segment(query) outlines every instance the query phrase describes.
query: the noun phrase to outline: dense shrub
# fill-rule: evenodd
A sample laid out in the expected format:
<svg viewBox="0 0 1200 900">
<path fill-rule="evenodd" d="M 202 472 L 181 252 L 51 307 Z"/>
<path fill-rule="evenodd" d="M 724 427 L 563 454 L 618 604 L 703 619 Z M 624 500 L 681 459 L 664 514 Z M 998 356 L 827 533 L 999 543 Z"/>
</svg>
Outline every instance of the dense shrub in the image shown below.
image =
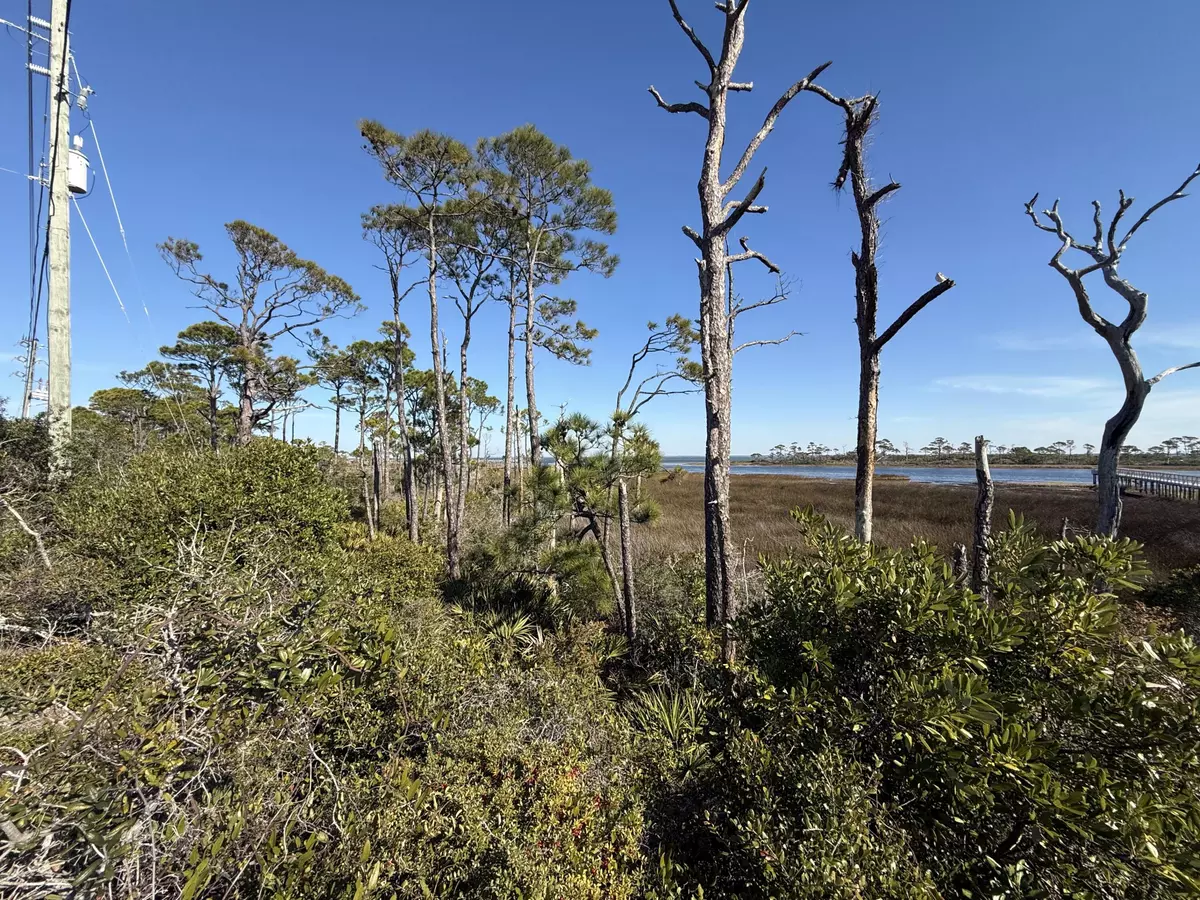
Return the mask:
<svg viewBox="0 0 1200 900">
<path fill-rule="evenodd" d="M 201 552 L 240 563 L 270 560 L 291 565 L 330 548 L 338 524 L 347 517 L 344 502 L 322 477 L 324 453 L 316 448 L 260 439 L 243 448 L 230 448 L 218 453 L 186 453 L 164 446 L 134 457 L 125 469 L 102 476 L 81 477 L 59 504 L 57 520 L 66 552 L 105 563 L 117 574 L 119 592 L 124 596 L 160 582 L 164 570 L 185 570 Z"/>
<path fill-rule="evenodd" d="M 1200 888 L 1200 724 L 1200 650 L 1182 634 L 1131 640 L 1119 633 L 1116 600 L 1106 590 L 1132 587 L 1142 574 L 1135 544 L 1083 538 L 1042 547 L 1019 521 L 995 542 L 995 594 L 990 604 L 959 585 L 932 549 L 921 544 L 900 553 L 860 544 L 809 512 L 796 516 L 813 549 L 810 558 L 767 565 L 767 597 L 747 609 L 740 620 L 742 663 L 709 708 L 704 748 L 711 767 L 665 793 L 659 806 L 683 821 L 662 832 L 689 835 L 667 845 L 692 882 L 706 886 L 706 896 L 766 897 L 954 896 L 1193 897 Z"/>
<path fill-rule="evenodd" d="M 1147 593 L 1145 599 L 1146 604 L 1167 609 L 1178 619 L 1181 626 L 1194 635 L 1200 630 L 1200 566 L 1175 571 L 1164 581 L 1153 586 Z"/>
<path fill-rule="evenodd" d="M 243 451 L 182 458 L 151 450 L 113 484 L 90 479 L 74 486 L 59 512 L 67 536 L 56 548 L 56 570 L 38 590 L 86 589 L 70 573 L 92 565 L 131 578 L 109 586 L 119 601 L 63 638 L 44 605 L 22 620 L 18 603 L 0 644 L 0 764 L 18 776 L 0 779 L 0 857 L 5 897 L 117 896 L 210 898 L 449 897 L 633 897 L 641 877 L 641 808 L 629 756 L 630 729 L 595 676 L 604 641 L 588 626 L 561 640 L 532 628 L 491 630 L 442 602 L 438 551 L 384 536 L 369 545 L 354 533 L 310 450 L 258 444 Z"/>
</svg>

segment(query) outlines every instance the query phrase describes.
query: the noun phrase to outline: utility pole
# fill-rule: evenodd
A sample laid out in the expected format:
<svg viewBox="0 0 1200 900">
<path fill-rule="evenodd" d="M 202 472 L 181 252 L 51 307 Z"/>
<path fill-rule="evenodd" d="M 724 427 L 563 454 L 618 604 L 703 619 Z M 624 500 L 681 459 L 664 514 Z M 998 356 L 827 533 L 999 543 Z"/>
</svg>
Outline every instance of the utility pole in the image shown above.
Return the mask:
<svg viewBox="0 0 1200 900">
<path fill-rule="evenodd" d="M 50 193 L 48 212 L 48 248 L 49 266 L 47 339 L 49 363 L 49 432 L 51 447 L 51 472 L 61 475 L 66 471 L 65 450 L 71 436 L 70 220 L 70 195 L 68 176 L 71 101 L 68 70 L 69 50 L 68 24 L 70 0 L 51 0 L 51 15 L 49 68 L 51 84 Z"/>
</svg>

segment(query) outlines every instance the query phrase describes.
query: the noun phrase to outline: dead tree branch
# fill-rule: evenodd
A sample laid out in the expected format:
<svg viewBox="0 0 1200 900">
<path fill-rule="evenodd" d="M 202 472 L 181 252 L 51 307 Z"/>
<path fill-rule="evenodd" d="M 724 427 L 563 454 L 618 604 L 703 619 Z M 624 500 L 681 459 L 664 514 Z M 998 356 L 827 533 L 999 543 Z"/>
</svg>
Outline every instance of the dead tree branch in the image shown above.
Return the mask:
<svg viewBox="0 0 1200 900">
<path fill-rule="evenodd" d="M 41 561 L 46 570 L 51 571 L 53 567 L 47 550 L 40 534 L 29 525 L 7 498 L 0 497 L 0 502 L 16 522 L 19 528 L 31 538 L 34 542 Z"/>
</svg>

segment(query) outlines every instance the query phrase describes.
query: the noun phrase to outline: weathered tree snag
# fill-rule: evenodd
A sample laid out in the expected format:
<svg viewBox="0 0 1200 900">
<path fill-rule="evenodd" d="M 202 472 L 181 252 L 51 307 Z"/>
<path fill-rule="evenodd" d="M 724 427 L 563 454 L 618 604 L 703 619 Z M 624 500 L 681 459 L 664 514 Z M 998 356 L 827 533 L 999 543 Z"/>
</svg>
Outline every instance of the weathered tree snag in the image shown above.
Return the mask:
<svg viewBox="0 0 1200 900">
<path fill-rule="evenodd" d="M 698 187 L 702 227 L 700 233 L 685 225 L 684 232 L 701 252 L 697 262 L 700 290 L 700 321 L 706 424 L 705 487 L 705 562 L 706 618 L 710 628 L 721 624 L 725 634 L 723 655 L 728 661 L 734 654 L 731 629 L 736 613 L 730 528 L 729 476 L 731 439 L 732 339 L 726 288 L 727 266 L 735 259 L 727 253 L 727 238 L 746 213 L 763 214 L 768 208 L 755 204 L 765 185 L 765 169 L 741 200 L 729 200 L 785 107 L 830 64 L 825 62 L 785 91 L 770 110 L 758 132 L 751 139 L 728 178 L 721 177 L 729 92 L 750 92 L 753 84 L 734 82 L 734 72 L 745 43 L 745 17 L 751 0 L 727 0 L 716 7 L 725 18 L 720 56 L 716 58 L 681 15 L 676 0 L 668 0 L 675 21 L 701 55 L 708 70 L 709 82 L 699 86 L 708 96 L 708 106 L 698 103 L 668 104 L 653 86 L 648 89 L 659 106 L 671 113 L 694 113 L 707 122 L 707 134 Z M 736 257 L 736 261 L 764 258 L 748 250 Z"/>
<path fill-rule="evenodd" d="M 954 286 L 954 282 L 938 274 L 937 283 L 909 306 L 881 336 L 877 336 L 878 286 L 877 254 L 879 226 L 877 207 L 882 200 L 901 188 L 895 180 L 877 189 L 872 185 L 867 171 L 865 149 L 867 135 L 876 118 L 878 101 L 875 95 L 851 99 L 835 97 L 820 86 L 811 84 L 805 89 L 817 94 L 842 109 L 845 117 L 844 156 L 833 187 L 841 191 L 848 178 L 851 184 L 861 231 L 861 247 L 850 256 L 855 272 L 856 323 L 860 350 L 860 367 L 855 490 L 855 534 L 860 541 L 871 542 L 873 527 L 873 485 L 876 457 L 878 397 L 880 378 L 880 354 L 885 344 L 924 307 Z"/>
<path fill-rule="evenodd" d="M 994 487 L 990 474 L 987 443 L 982 435 L 975 438 L 977 492 L 974 527 L 973 550 L 972 589 L 986 601 L 990 599 L 990 551 L 991 525 L 994 501 Z"/>
<path fill-rule="evenodd" d="M 1038 194 L 1025 204 L 1025 211 L 1037 228 L 1055 234 L 1061 244 L 1048 264 L 1066 279 L 1074 294 L 1080 314 L 1084 321 L 1105 340 L 1118 363 L 1125 387 L 1125 399 L 1117 413 L 1107 421 L 1101 441 L 1098 464 L 1098 509 L 1096 533 L 1115 538 L 1119 531 L 1122 508 L 1117 473 L 1120 453 L 1129 433 L 1138 420 L 1151 389 L 1164 378 L 1178 371 L 1200 367 L 1200 362 L 1172 367 L 1149 379 L 1144 377 L 1138 357 L 1129 341 L 1147 319 L 1148 296 L 1119 275 L 1119 266 L 1128 242 L 1153 213 L 1168 203 L 1183 198 L 1188 185 L 1200 175 L 1199 165 L 1174 192 L 1150 206 L 1118 242 L 1116 236 L 1121 219 L 1135 200 L 1120 191 L 1118 208 L 1105 230 L 1099 201 L 1093 201 L 1094 234 L 1091 243 L 1081 243 L 1066 230 L 1056 202 L 1042 213 L 1052 224 L 1043 224 L 1034 209 Z M 1094 310 L 1084 279 L 1096 271 L 1100 271 L 1106 285 L 1125 301 L 1129 311 L 1120 323 L 1111 322 Z M 1071 269 L 1061 260 L 1068 249 L 1080 250 L 1092 259 L 1092 263 L 1080 269 Z"/>
</svg>

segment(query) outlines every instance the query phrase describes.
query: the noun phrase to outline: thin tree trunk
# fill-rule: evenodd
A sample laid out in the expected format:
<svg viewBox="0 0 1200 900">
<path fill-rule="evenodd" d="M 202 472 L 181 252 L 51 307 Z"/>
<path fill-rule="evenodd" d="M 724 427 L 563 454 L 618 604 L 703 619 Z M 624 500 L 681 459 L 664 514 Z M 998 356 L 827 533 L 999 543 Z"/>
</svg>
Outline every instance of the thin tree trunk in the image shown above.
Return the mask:
<svg viewBox="0 0 1200 900">
<path fill-rule="evenodd" d="M 382 520 L 381 516 L 383 500 L 382 490 L 383 484 L 383 468 L 381 458 L 381 444 L 373 441 L 372 450 L 373 497 L 373 510 L 375 521 L 378 527 Z"/>
<path fill-rule="evenodd" d="M 335 433 L 334 437 L 333 450 L 335 457 L 340 455 L 340 445 L 341 411 L 342 407 L 341 396 L 341 390 L 339 386 L 335 391 Z"/>
<path fill-rule="evenodd" d="M 250 441 L 252 436 L 254 415 L 252 387 L 252 383 L 249 374 L 241 380 L 239 387 L 239 411 L 236 436 L 236 442 L 238 446 L 246 446 Z"/>
<path fill-rule="evenodd" d="M 466 497 L 470 470 L 469 437 L 471 433 L 469 425 L 469 410 L 467 385 L 468 369 L 468 350 L 471 339 L 471 315 L 465 315 L 463 337 L 460 347 L 460 371 L 459 445 L 458 449 L 459 475 L 456 502 L 456 520 L 460 528 L 465 518 Z M 470 313 L 469 299 L 467 309 Z"/>
<path fill-rule="evenodd" d="M 994 487 L 990 474 L 987 445 L 984 436 L 976 436 L 975 443 L 977 487 L 977 500 L 975 509 L 974 548 L 972 578 L 972 589 L 985 600 L 990 600 L 990 544 L 992 515 L 994 502 Z"/>
<path fill-rule="evenodd" d="M 449 422 L 445 386 L 445 375 L 438 312 L 437 275 L 437 241 L 434 218 L 431 214 L 428 221 L 428 247 L 429 259 L 428 290 L 430 302 L 430 325 L 431 345 L 434 367 L 438 440 L 442 471 L 442 483 L 447 500 L 445 507 L 447 569 L 450 579 L 457 579 L 460 574 L 459 544 L 457 508 L 452 499 L 453 460 L 450 441 Z"/>
<path fill-rule="evenodd" d="M 380 461 L 381 476 L 380 481 L 381 502 L 390 498 L 392 493 L 390 468 L 391 452 L 391 434 L 393 429 L 390 405 L 390 394 L 385 385 L 384 398 L 383 422 L 384 426 L 381 443 L 382 447 L 382 457 Z"/>
<path fill-rule="evenodd" d="M 513 499 L 513 456 L 516 448 L 517 412 L 515 402 L 515 353 L 516 331 L 516 292 L 515 281 L 510 278 L 508 345 L 507 394 L 506 400 L 505 441 L 502 505 L 505 525 L 511 524 Z"/>
<path fill-rule="evenodd" d="M 210 451 L 217 452 L 219 443 L 218 412 L 219 395 L 216 390 L 215 384 L 209 392 L 208 402 L 209 412 L 210 434 Z"/>
<path fill-rule="evenodd" d="M 530 447 L 530 471 L 536 471 L 542 465 L 542 449 L 539 428 L 539 418 L 537 408 L 535 386 L 534 335 L 536 303 L 536 291 L 534 273 L 534 260 L 531 254 L 529 268 L 526 274 L 527 284 L 525 338 L 525 370 L 527 401 L 527 412 Z"/>
<path fill-rule="evenodd" d="M 867 544 L 872 540 L 873 528 L 873 484 L 876 461 L 877 413 L 880 370 L 878 354 L 868 349 L 863 351 L 860 367 L 860 374 L 855 495 L 855 530 L 857 539 Z"/>
<path fill-rule="evenodd" d="M 631 527 L 628 492 L 625 479 L 619 477 L 617 487 L 622 573 L 622 596 L 624 608 L 625 632 L 631 648 L 637 640 L 637 613 L 634 589 L 634 577 L 631 540 Z"/>
</svg>

